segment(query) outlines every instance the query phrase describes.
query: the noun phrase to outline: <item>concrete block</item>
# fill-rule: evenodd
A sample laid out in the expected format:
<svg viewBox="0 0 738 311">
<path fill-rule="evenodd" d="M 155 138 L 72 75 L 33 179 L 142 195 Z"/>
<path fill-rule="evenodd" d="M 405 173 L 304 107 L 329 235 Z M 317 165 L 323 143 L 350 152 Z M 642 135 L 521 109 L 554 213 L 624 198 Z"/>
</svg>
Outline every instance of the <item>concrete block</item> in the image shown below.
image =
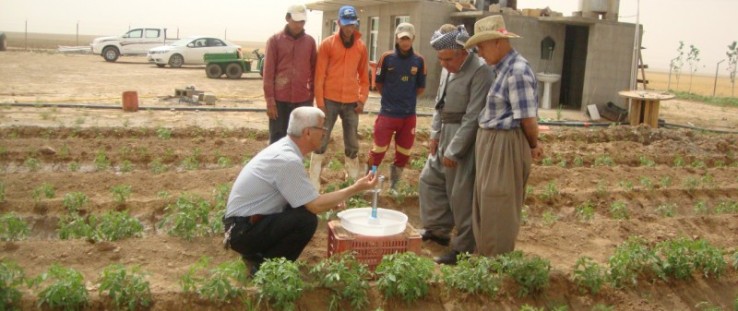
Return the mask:
<svg viewBox="0 0 738 311">
<path fill-rule="evenodd" d="M 205 93 L 203 96 L 203 101 L 204 101 L 206 105 L 214 105 L 217 99 L 215 95 L 216 94 L 209 93 Z"/>
<path fill-rule="evenodd" d="M 501 8 L 499 4 L 490 4 L 489 7 L 489 12 L 498 13 L 501 11 Z"/>
</svg>

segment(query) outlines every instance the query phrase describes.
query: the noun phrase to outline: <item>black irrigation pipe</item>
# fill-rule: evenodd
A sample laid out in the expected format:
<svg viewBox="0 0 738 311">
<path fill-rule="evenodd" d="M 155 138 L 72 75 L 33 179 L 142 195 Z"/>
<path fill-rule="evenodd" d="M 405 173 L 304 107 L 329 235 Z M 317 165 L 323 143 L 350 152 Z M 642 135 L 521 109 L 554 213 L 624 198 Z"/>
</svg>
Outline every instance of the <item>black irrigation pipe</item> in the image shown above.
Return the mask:
<svg viewBox="0 0 738 311">
<path fill-rule="evenodd" d="M 138 109 L 142 110 L 173 111 L 192 111 L 215 112 L 265 112 L 266 108 L 228 107 L 209 107 L 205 106 L 181 107 L 173 107 L 151 106 Z M 107 109 L 112 109 L 121 110 L 122 106 L 95 104 L 61 104 L 39 103 L 6 103 L 0 105 L 1 106 L 28 107 L 47 107 L 70 108 Z M 622 125 L 625 123 L 611 123 L 576 121 L 539 121 L 538 124 L 552 126 L 585 127 L 607 127 L 613 125 Z M 726 134 L 738 134 L 737 131 L 710 129 L 692 126 L 668 123 L 664 123 L 664 128 L 680 128 Z M 432 116 L 434 113 L 424 112 L 418 112 L 417 116 Z M 376 114 L 379 112 L 373 111 L 366 111 L 365 113 Z"/>
</svg>

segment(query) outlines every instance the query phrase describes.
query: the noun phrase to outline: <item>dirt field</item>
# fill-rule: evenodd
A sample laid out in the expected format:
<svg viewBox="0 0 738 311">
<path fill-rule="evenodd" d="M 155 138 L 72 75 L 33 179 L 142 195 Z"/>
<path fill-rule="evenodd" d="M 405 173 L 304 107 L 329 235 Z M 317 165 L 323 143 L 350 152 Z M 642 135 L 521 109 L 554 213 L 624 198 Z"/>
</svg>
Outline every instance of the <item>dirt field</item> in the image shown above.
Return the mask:
<svg viewBox="0 0 738 311">
<path fill-rule="evenodd" d="M 5 201 L 0 204 L 0 212 L 20 214 L 32 227 L 28 239 L 0 244 L 0 259 L 17 261 L 29 276 L 41 275 L 55 262 L 82 272 L 94 300 L 89 309 L 106 309 L 97 293 L 99 273 L 111 263 L 138 265 L 148 272 L 157 310 L 194 309 L 244 309 L 240 302 L 224 306 L 203 302 L 182 293 L 178 279 L 204 254 L 219 262 L 236 259 L 235 253 L 222 250 L 219 236 L 203 237 L 190 241 L 170 236 L 156 225 L 164 218 L 166 207 L 186 192 L 212 201 L 217 186 L 232 184 L 243 162 L 267 145 L 266 119 L 262 111 L 214 112 L 170 98 L 176 88 L 192 85 L 217 95 L 215 108 L 262 109 L 261 80 L 253 76 L 231 81 L 206 79 L 203 67 L 163 69 L 147 64 L 143 58 L 123 58 L 118 63 L 106 63 L 100 56 L 15 51 L 0 53 L 0 115 L 0 181 L 5 187 Z M 731 309 L 738 294 L 738 272 L 730 267 L 720 279 L 706 278 L 697 273 L 687 281 L 642 280 L 636 286 L 619 289 L 607 287 L 598 295 L 581 294 L 569 277 L 578 258 L 586 255 L 605 267 L 618 246 L 638 235 L 650 245 L 677 238 L 702 239 L 723 250 L 725 260 L 730 262 L 738 244 L 738 213 L 721 208 L 738 202 L 738 134 L 716 134 L 700 131 L 623 126 L 587 128 L 551 127 L 542 137 L 547 158 L 534 164 L 526 200 L 526 219 L 516 246 L 526 254 L 548 259 L 552 266 L 550 286 L 537 296 L 519 298 L 510 288 L 503 288 L 496 298 L 446 294 L 437 283 L 430 296 L 411 306 L 383 299 L 374 289 L 370 309 L 457 310 L 516 310 L 525 304 L 540 307 L 566 306 L 571 310 L 591 310 L 596 304 L 610 306 L 617 310 L 695 310 L 699 304 Z M 144 237 L 98 243 L 81 240 L 60 240 L 56 234 L 58 220 L 67 212 L 61 199 L 68 192 L 83 192 L 91 199 L 82 212 L 93 216 L 109 210 L 127 210 L 145 225 Z M 737 131 L 738 109 L 674 100 L 663 103 L 662 116 L 670 123 Z M 408 168 L 405 178 L 409 191 L 404 201 L 382 194 L 380 205 L 405 212 L 413 226 L 421 228 L 416 190 L 419 167 Z M 323 190 L 341 183 L 342 139 L 336 136 L 329 150 L 324 171 Z M 318 232 L 300 259 L 312 265 L 326 256 L 326 223 L 321 221 Z M 298 302 L 298 310 L 327 310 L 327 301 L 322 291 L 310 290 Z M 411 160 L 422 161 L 426 153 L 428 117 L 419 118 L 419 134 Z M 139 113 L 121 112 L 121 92 L 135 89 L 142 100 Z M 365 156 L 371 145 L 370 129 L 376 116 L 369 114 L 360 118 L 361 156 Z M 133 193 L 122 207 L 112 200 L 111 187 L 130 184 Z M 33 191 L 46 182 L 55 188 L 55 198 L 34 201 Z M 432 257 L 448 250 L 431 243 L 423 243 L 422 255 Z M 621 220 L 610 211 L 614 201 L 624 203 L 629 217 Z M 588 201 L 594 209 L 593 219 L 584 221 L 576 211 Z M 34 308 L 37 290 L 24 291 L 24 309 Z M 88 104 L 110 109 L 46 107 L 46 104 Z M 579 111 L 563 111 L 563 119 L 585 120 Z M 367 108 L 376 112 L 378 99 L 374 93 Z M 541 111 L 542 118 L 556 119 L 556 111 Z M 107 159 L 110 166 L 99 168 L 100 154 Z"/>
</svg>

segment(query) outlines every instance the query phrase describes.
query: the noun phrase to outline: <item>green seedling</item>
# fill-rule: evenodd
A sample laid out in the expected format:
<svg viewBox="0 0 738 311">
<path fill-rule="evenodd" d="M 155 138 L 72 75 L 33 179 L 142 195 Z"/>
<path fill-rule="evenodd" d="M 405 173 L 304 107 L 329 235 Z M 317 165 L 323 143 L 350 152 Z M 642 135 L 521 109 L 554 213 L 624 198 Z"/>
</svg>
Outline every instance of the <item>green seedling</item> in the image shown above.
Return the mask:
<svg viewBox="0 0 738 311">
<path fill-rule="evenodd" d="M 103 214 L 97 219 L 91 217 L 91 227 L 94 229 L 92 238 L 97 241 L 114 241 L 132 237 L 140 237 L 142 234 L 144 229 L 142 223 L 136 218 L 131 216 L 126 212 L 108 211 Z"/>
<path fill-rule="evenodd" d="M 20 217 L 13 213 L 4 213 L 0 218 L 0 241 L 16 241 L 21 240 L 28 236 L 30 230 L 27 223 Z"/>
<path fill-rule="evenodd" d="M 482 294 L 491 298 L 494 297 L 501 287 L 502 282 L 500 276 L 494 273 L 495 261 L 489 257 L 481 256 L 474 256 L 467 254 L 460 254 L 456 266 L 441 265 L 442 279 L 447 288 L 474 295 Z"/>
<path fill-rule="evenodd" d="M 632 191 L 633 187 L 633 185 L 632 181 L 624 180 L 626 181 L 621 181 L 617 184 L 625 191 Z"/>
<path fill-rule="evenodd" d="M 24 166 L 26 166 L 31 172 L 35 172 L 39 170 L 40 168 L 40 162 L 37 158 L 33 157 L 28 157 L 24 162 Z"/>
<path fill-rule="evenodd" d="M 673 162 L 673 166 L 678 168 L 683 167 L 684 167 L 685 163 L 683 157 L 679 155 L 678 155 L 674 158 Z"/>
<path fill-rule="evenodd" d="M 129 160 L 123 160 L 121 163 L 120 167 L 120 171 L 124 173 L 127 173 L 132 171 L 133 169 L 133 165 L 131 161 Z"/>
<path fill-rule="evenodd" d="M 72 214 L 76 214 L 88 203 L 89 199 L 84 193 L 80 192 L 70 192 L 66 193 L 63 199 L 62 205 L 66 208 L 68 212 Z"/>
<path fill-rule="evenodd" d="M 166 227 L 169 235 L 181 237 L 189 241 L 195 237 L 208 236 L 214 233 L 210 221 L 211 205 L 204 199 L 190 195 L 181 195 L 174 204 L 169 204 L 165 209 L 165 215 L 159 225 L 159 227 Z M 214 219 L 214 222 L 220 222 L 220 219 Z"/>
<path fill-rule="evenodd" d="M 596 295 L 601 289 L 606 279 L 605 269 L 599 265 L 591 258 L 586 256 L 578 258 L 572 273 L 572 279 L 578 286 L 582 293 L 587 292 Z"/>
<path fill-rule="evenodd" d="M 0 262 L 0 310 L 19 310 L 22 296 L 22 292 L 18 288 L 25 284 L 25 273 L 21 267 L 14 262 L 3 259 Z"/>
<path fill-rule="evenodd" d="M 552 166 L 553 164 L 553 158 L 549 157 L 545 157 L 545 158 L 541 160 L 541 165 L 544 166 Z"/>
<path fill-rule="evenodd" d="M 706 202 L 704 201 L 697 201 L 694 206 L 694 211 L 696 214 L 703 215 L 709 214 L 709 209 Z"/>
<path fill-rule="evenodd" d="M 611 215 L 614 219 L 627 219 L 629 218 L 629 214 L 627 206 L 625 202 L 619 201 L 614 201 L 610 206 L 609 210 Z"/>
<path fill-rule="evenodd" d="M 160 127 L 156 129 L 156 135 L 161 139 L 167 140 L 171 138 L 172 136 L 172 130 L 167 128 Z"/>
<path fill-rule="evenodd" d="M 671 177 L 667 176 L 665 176 L 661 178 L 659 182 L 662 187 L 664 188 L 668 188 L 672 184 L 672 180 Z"/>
<path fill-rule="evenodd" d="M 731 214 L 738 213 L 738 202 L 721 201 L 718 204 L 714 209 L 715 209 L 715 213 L 720 214 Z"/>
<path fill-rule="evenodd" d="M 200 165 L 200 161 L 199 160 L 201 152 L 199 148 L 195 148 L 193 151 L 192 155 L 185 157 L 183 161 L 182 162 L 182 166 L 187 170 L 194 170 L 198 169 Z"/>
<path fill-rule="evenodd" d="M 369 305 L 369 294 L 370 286 L 368 281 L 369 277 L 369 271 L 366 265 L 359 262 L 351 252 L 343 252 L 338 255 L 327 258 L 317 264 L 310 270 L 310 274 L 317 279 L 318 285 L 331 291 L 331 296 L 329 304 L 329 310 L 341 310 L 341 301 L 349 301 L 350 305 L 353 310 L 363 310 Z"/>
<path fill-rule="evenodd" d="M 608 155 L 601 155 L 595 159 L 594 164 L 595 167 L 600 166 L 614 166 L 614 162 L 612 158 Z"/>
<path fill-rule="evenodd" d="M 599 181 L 596 186 L 595 195 L 598 197 L 602 198 L 606 196 L 607 194 L 607 183 L 603 181 Z"/>
<path fill-rule="evenodd" d="M 424 167 L 428 157 L 427 155 L 419 155 L 421 156 L 416 157 L 410 161 L 410 168 L 414 170 L 422 170 Z"/>
<path fill-rule="evenodd" d="M 547 209 L 542 215 L 542 219 L 545 226 L 550 226 L 554 224 L 558 219 L 558 217 L 555 212 L 550 209 Z"/>
<path fill-rule="evenodd" d="M 602 304 L 597 304 L 593 306 L 592 311 L 615 311 L 615 309 L 614 307 Z"/>
<path fill-rule="evenodd" d="M 103 150 L 99 150 L 96 154 L 94 162 L 95 166 L 98 171 L 102 171 L 108 169 L 110 166 L 110 161 L 108 157 Z"/>
<path fill-rule="evenodd" d="M 357 195 L 353 195 L 355 196 L 350 197 L 347 203 L 347 208 L 353 208 L 366 207 L 370 206 L 369 202 L 361 197 Z"/>
<path fill-rule="evenodd" d="M 695 160 L 689 165 L 692 167 L 698 169 L 702 169 L 707 168 L 707 166 L 704 161 L 699 160 Z"/>
<path fill-rule="evenodd" d="M 132 187 L 129 185 L 115 185 L 117 186 L 113 186 L 110 190 L 113 196 L 113 200 L 119 205 L 125 205 L 125 204 L 127 200 L 130 196 L 132 191 Z"/>
<path fill-rule="evenodd" d="M 59 238 L 63 240 L 71 239 L 86 238 L 92 238 L 94 230 L 94 228 L 88 223 L 87 219 L 82 217 L 75 213 L 67 215 L 64 215 L 59 219 L 58 226 L 59 227 L 58 232 Z"/>
<path fill-rule="evenodd" d="M 630 237 L 627 241 L 616 248 L 614 255 L 609 258 L 609 280 L 612 285 L 617 288 L 621 288 L 630 285 L 637 285 L 639 277 L 645 275 L 654 275 L 658 269 L 658 264 L 659 260 L 655 253 L 645 245 L 641 237 Z"/>
<path fill-rule="evenodd" d="M 650 178 L 644 176 L 640 178 L 640 184 L 647 190 L 652 190 L 653 188 L 653 184 Z"/>
<path fill-rule="evenodd" d="M 554 199 L 560 195 L 559 191 L 557 188 L 555 181 L 550 181 L 552 182 L 547 183 L 540 195 L 541 200 L 548 201 L 554 200 Z"/>
<path fill-rule="evenodd" d="M 721 250 L 711 245 L 706 240 L 690 240 L 683 238 L 672 240 L 668 240 L 657 244 L 655 248 L 657 253 L 662 259 L 659 263 L 661 269 L 660 274 L 667 278 L 672 277 L 679 279 L 687 279 L 692 278 L 692 272 L 700 268 L 704 277 L 718 277 L 723 274 L 726 269 L 727 265 L 723 258 Z"/>
<path fill-rule="evenodd" d="M 261 264 L 260 268 L 256 273 L 253 281 L 260 289 L 260 299 L 265 299 L 273 304 L 274 307 L 283 310 L 295 310 L 295 301 L 301 296 L 305 286 L 300 273 L 300 264 L 283 258 L 266 259 L 268 260 Z"/>
<path fill-rule="evenodd" d="M 584 166 L 584 162 L 582 157 L 580 156 L 576 156 L 574 159 L 574 167 L 580 167 Z"/>
<path fill-rule="evenodd" d="M 582 221 L 586 222 L 590 221 L 594 219 L 595 212 L 595 208 L 592 203 L 588 200 L 575 208 L 575 212 L 578 218 Z"/>
<path fill-rule="evenodd" d="M 510 277 L 519 285 L 518 296 L 521 297 L 539 293 L 549 285 L 549 275 L 551 268 L 550 263 L 548 260 L 535 256 L 526 259 L 521 251 L 514 251 L 498 257 L 497 271 Z"/>
<path fill-rule="evenodd" d="M 665 217 L 673 217 L 676 213 L 676 205 L 673 203 L 663 203 L 656 208 L 656 212 L 662 216 Z"/>
<path fill-rule="evenodd" d="M 692 193 L 700 186 L 700 179 L 698 179 L 692 176 L 689 176 L 684 182 L 684 187 L 686 188 L 687 192 L 691 194 Z"/>
<path fill-rule="evenodd" d="M 68 169 L 73 172 L 79 171 L 80 167 L 80 164 L 78 162 L 74 161 L 69 163 Z"/>
<path fill-rule="evenodd" d="M 50 199 L 55 197 L 55 191 L 54 186 L 48 183 L 43 183 L 43 184 L 33 190 L 32 195 L 34 202 L 38 203 L 44 198 Z"/>
<path fill-rule="evenodd" d="M 653 167 L 655 166 L 655 162 L 647 157 L 643 155 L 639 156 L 640 166 L 647 167 Z"/>
<path fill-rule="evenodd" d="M 408 303 L 413 302 L 427 295 L 430 288 L 429 283 L 433 274 L 435 263 L 429 258 L 419 256 L 411 252 L 397 253 L 385 255 L 380 263 L 377 267 L 375 272 L 378 278 L 377 283 L 378 288 L 385 298 L 400 298 Z"/>
<path fill-rule="evenodd" d="M 244 293 L 244 287 L 247 283 L 246 271 L 245 266 L 242 260 L 236 260 L 224 262 L 212 269 L 205 271 L 210 264 L 211 258 L 203 256 L 194 264 L 189 269 L 179 280 L 184 292 L 191 293 L 195 293 L 202 299 L 217 303 L 227 303 L 240 296 Z"/>
<path fill-rule="evenodd" d="M 232 163 L 230 158 L 226 156 L 221 156 L 217 158 L 217 163 L 218 167 L 223 168 L 227 168 L 232 166 Z"/>
<path fill-rule="evenodd" d="M 40 276 L 38 282 L 41 283 L 50 279 L 51 283 L 39 292 L 37 304 L 40 308 L 47 307 L 52 309 L 75 310 L 80 310 L 88 305 L 88 293 L 81 273 L 71 268 L 65 268 L 55 263 L 48 270 Z"/>
<path fill-rule="evenodd" d="M 5 202 L 6 198 L 6 192 L 4 183 L 1 183 L 0 181 L 0 203 Z"/>
<path fill-rule="evenodd" d="M 328 167 L 331 171 L 335 171 L 334 172 L 342 170 L 344 166 L 342 163 L 335 158 L 333 158 L 329 161 L 328 166 Z"/>
<path fill-rule="evenodd" d="M 558 166 L 562 168 L 566 168 L 567 166 L 567 160 L 562 158 L 559 161 Z"/>
<path fill-rule="evenodd" d="M 713 175 L 708 173 L 701 177 L 701 182 L 703 186 L 703 187 L 710 188 L 714 188 L 715 186 L 715 180 Z"/>
<path fill-rule="evenodd" d="M 130 310 L 130 311 L 149 308 L 153 304 L 153 299 L 150 288 L 149 282 L 145 280 L 145 274 L 141 273 L 137 266 L 128 271 L 123 265 L 117 264 L 106 266 L 100 276 L 100 285 L 99 289 L 100 295 L 108 297 L 114 309 L 119 310 Z"/>
<path fill-rule="evenodd" d="M 150 171 L 154 174 L 160 174 L 167 171 L 167 167 L 163 164 L 161 159 L 157 158 L 158 159 L 155 159 L 151 162 L 149 164 Z"/>
</svg>

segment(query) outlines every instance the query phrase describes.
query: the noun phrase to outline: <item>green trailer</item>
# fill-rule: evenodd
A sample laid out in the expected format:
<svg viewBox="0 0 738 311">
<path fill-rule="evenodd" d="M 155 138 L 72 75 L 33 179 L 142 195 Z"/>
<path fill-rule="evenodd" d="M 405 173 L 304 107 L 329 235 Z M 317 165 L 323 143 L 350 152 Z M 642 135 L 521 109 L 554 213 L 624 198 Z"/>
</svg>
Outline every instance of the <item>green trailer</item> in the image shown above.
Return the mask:
<svg viewBox="0 0 738 311">
<path fill-rule="evenodd" d="M 254 57 L 244 58 L 240 57 L 240 51 L 231 53 L 206 53 L 204 56 L 204 61 L 206 64 L 206 75 L 210 78 L 220 78 L 224 73 L 228 79 L 240 79 L 243 73 L 259 73 L 261 77 L 263 74 L 264 53 L 260 53 L 258 48 L 251 53 Z"/>
</svg>

